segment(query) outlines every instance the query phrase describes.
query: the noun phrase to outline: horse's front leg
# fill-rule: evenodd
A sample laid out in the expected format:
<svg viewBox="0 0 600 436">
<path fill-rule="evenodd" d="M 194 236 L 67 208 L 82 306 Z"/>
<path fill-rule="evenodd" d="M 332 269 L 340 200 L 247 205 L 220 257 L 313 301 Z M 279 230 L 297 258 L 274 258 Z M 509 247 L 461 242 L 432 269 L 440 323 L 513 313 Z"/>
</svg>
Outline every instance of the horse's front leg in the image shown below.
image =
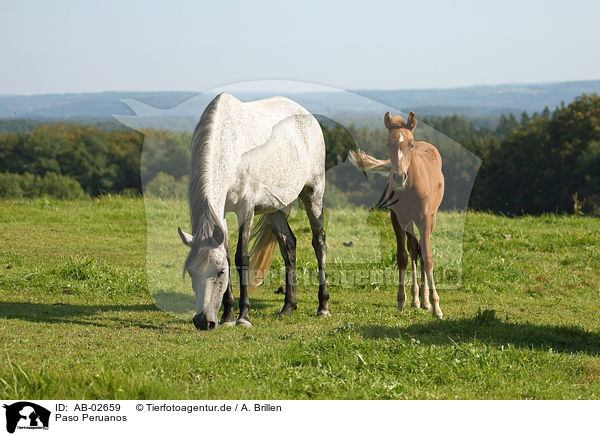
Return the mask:
<svg viewBox="0 0 600 436">
<path fill-rule="evenodd" d="M 413 225 L 411 224 L 407 233 L 407 244 L 410 254 L 412 262 L 412 290 L 413 306 L 418 308 L 421 307 L 427 310 L 432 310 L 429 301 L 429 292 L 424 290 L 428 289 L 426 282 L 422 276 L 420 287 L 417 278 L 417 273 L 419 254 L 419 246 L 416 238 L 414 235 Z M 422 267 L 422 260 L 421 265 Z"/>
<path fill-rule="evenodd" d="M 235 257 L 236 268 L 238 272 L 240 280 L 240 297 L 239 306 L 240 312 L 236 324 L 245 327 L 251 327 L 252 325 L 249 319 L 248 313 L 250 306 L 248 291 L 249 250 L 249 244 L 250 234 L 254 216 L 252 211 L 244 216 L 237 216 L 240 223 L 239 227 L 238 242 Z"/>
<path fill-rule="evenodd" d="M 430 236 L 434 225 L 431 218 L 427 217 L 419 226 L 420 236 L 420 243 L 422 259 L 427 279 L 427 283 L 429 286 L 430 296 L 430 300 L 433 306 L 433 314 L 441 319 L 443 318 L 443 314 L 439 305 L 439 300 L 433 276 L 433 258 L 430 241 Z"/>
<path fill-rule="evenodd" d="M 392 225 L 395 232 L 397 245 L 397 263 L 399 271 L 399 284 L 397 298 L 398 309 L 402 311 L 405 307 L 406 301 L 405 283 L 406 271 L 408 263 L 408 255 L 405 248 L 406 242 L 406 233 L 398 221 L 395 213 L 392 209 L 391 214 Z M 413 295 L 413 305 L 419 306 L 418 295 L 415 300 Z"/>
<path fill-rule="evenodd" d="M 227 289 L 223 297 L 222 304 L 224 308 L 224 311 L 219 324 L 223 325 L 230 326 L 234 324 L 234 315 L 233 310 L 235 303 L 235 301 L 232 290 L 231 269 L 231 264 L 229 250 L 228 246 L 226 246 L 227 250 L 227 257 L 229 269 L 228 273 L 229 279 Z"/>
</svg>

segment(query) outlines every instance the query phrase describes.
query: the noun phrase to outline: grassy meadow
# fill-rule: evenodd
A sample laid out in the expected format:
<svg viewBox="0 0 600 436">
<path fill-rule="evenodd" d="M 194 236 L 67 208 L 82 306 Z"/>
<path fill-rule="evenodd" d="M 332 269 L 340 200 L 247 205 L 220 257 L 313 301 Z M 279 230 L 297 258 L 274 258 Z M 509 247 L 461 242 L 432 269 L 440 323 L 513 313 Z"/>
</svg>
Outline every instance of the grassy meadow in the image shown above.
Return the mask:
<svg viewBox="0 0 600 436">
<path fill-rule="evenodd" d="M 395 242 L 388 213 L 352 209 L 332 210 L 327 212 L 328 270 L 330 281 L 330 319 L 316 318 L 317 286 L 310 281 L 317 264 L 310 244 L 311 234 L 303 210 L 294 214 L 290 224 L 298 239 L 299 309 L 290 317 L 277 317 L 284 298 L 274 292 L 282 283 L 271 279 L 251 300 L 251 329 L 228 327 L 209 332 L 197 332 L 190 321 L 193 298 L 189 277 L 184 281 L 180 278 L 186 251 L 176 234 L 177 225 L 189 231 L 187 208 L 184 202 L 118 197 L 80 200 L 0 200 L 0 397 L 42 399 L 146 399 L 151 398 L 192 399 L 600 399 L 600 219 L 552 215 L 512 218 L 480 213 L 440 213 L 433 243 L 444 320 L 435 320 L 429 312 L 409 307 L 401 313 L 396 308 Z M 278 255 L 272 269 L 279 272 L 283 265 Z M 348 271 L 360 272 L 348 279 Z M 233 288 L 237 303 L 239 288 Z"/>
</svg>

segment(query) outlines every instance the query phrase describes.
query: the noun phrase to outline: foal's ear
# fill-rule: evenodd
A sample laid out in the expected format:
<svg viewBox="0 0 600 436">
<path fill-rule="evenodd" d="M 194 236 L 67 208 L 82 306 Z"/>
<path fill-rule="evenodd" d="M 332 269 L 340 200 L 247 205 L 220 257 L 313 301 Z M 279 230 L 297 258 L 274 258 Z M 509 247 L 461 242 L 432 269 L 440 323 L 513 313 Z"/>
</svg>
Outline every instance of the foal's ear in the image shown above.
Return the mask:
<svg viewBox="0 0 600 436">
<path fill-rule="evenodd" d="M 391 126 L 392 118 L 390 112 L 386 112 L 386 113 L 384 116 L 384 123 L 385 127 L 389 130 Z"/>
<path fill-rule="evenodd" d="M 182 240 L 182 241 L 186 246 L 191 247 L 193 236 L 187 233 L 182 231 L 181 228 L 178 227 L 178 233 Z"/>
<path fill-rule="evenodd" d="M 408 129 L 412 131 L 416 128 L 417 124 L 417 119 L 415 113 L 411 111 L 409 115 L 408 120 L 406 124 Z"/>
</svg>

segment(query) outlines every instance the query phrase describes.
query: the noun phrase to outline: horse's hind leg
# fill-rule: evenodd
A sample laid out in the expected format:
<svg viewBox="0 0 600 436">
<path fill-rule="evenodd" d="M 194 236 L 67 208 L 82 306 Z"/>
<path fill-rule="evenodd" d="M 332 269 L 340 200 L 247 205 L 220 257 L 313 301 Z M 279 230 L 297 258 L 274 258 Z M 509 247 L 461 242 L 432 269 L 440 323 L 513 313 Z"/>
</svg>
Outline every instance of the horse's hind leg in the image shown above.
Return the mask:
<svg viewBox="0 0 600 436">
<path fill-rule="evenodd" d="M 283 315 L 290 314 L 297 308 L 296 275 L 296 239 L 287 221 L 287 213 L 283 211 L 279 211 L 269 215 L 269 224 L 278 241 L 281 253 L 284 260 L 286 272 L 286 288 L 284 306 L 280 314 Z"/>
<path fill-rule="evenodd" d="M 397 263 L 399 270 L 399 285 L 397 297 L 398 309 L 403 310 L 406 302 L 405 281 L 406 271 L 408 263 L 408 255 L 405 248 L 406 242 L 406 233 L 399 223 L 395 213 L 392 209 L 391 214 L 392 225 L 395 232 L 397 244 Z M 418 295 L 416 302 L 413 300 L 413 305 L 416 303 L 418 308 Z"/>
<path fill-rule="evenodd" d="M 326 282 L 325 267 L 327 247 L 326 246 L 326 238 L 324 230 L 324 221 L 322 204 L 323 196 L 323 189 L 317 189 L 310 187 L 305 187 L 300 196 L 304 204 L 310 223 L 312 234 L 312 243 L 317 259 L 318 265 L 319 287 L 318 295 L 319 305 L 317 312 L 317 316 L 322 316 L 326 317 L 330 315 L 328 307 L 329 294 Z"/>
<path fill-rule="evenodd" d="M 417 240 L 412 231 L 407 231 L 407 244 L 410 254 L 412 262 L 412 295 L 413 301 L 412 305 L 417 308 L 421 307 L 427 310 L 432 310 L 429 301 L 429 293 L 426 283 L 423 279 L 423 275 L 421 278 L 421 286 L 420 288 L 417 279 L 417 275 L 418 261 L 420 257 L 419 246 Z M 422 265 L 422 259 L 421 261 L 421 267 Z"/>
</svg>

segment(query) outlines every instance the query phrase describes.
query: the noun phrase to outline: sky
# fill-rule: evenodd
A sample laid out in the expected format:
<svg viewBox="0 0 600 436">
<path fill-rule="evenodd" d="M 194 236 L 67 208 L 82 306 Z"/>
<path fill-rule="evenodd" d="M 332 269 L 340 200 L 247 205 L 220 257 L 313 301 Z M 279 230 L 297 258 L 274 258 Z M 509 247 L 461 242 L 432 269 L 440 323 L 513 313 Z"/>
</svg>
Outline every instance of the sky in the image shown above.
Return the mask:
<svg viewBox="0 0 600 436">
<path fill-rule="evenodd" d="M 600 79 L 599 31 L 600 2 L 594 1 L 445 1 L 295 1 L 144 1 L 64 1 L 0 0 L 0 94 L 25 94 L 116 91 L 204 91 L 233 83 L 257 80 L 293 80 L 344 89 L 395 89 L 448 88 L 487 84 L 552 82 Z"/>
</svg>

